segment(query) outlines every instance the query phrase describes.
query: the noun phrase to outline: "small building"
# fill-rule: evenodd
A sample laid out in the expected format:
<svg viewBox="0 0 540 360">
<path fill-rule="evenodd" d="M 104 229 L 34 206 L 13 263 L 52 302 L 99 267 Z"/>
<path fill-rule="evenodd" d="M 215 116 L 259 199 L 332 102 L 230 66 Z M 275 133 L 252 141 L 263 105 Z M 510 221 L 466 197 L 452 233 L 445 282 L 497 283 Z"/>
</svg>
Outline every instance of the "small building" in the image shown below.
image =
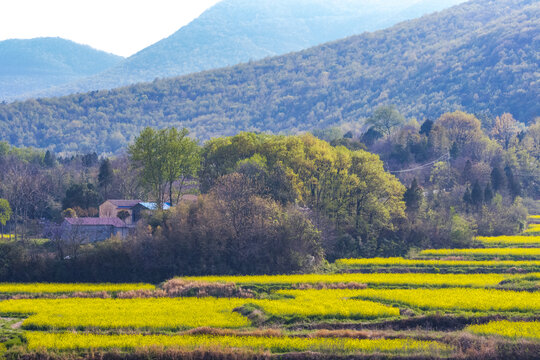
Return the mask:
<svg viewBox="0 0 540 360">
<path fill-rule="evenodd" d="M 127 235 L 130 228 L 128 225 L 118 218 L 95 218 L 88 217 L 84 218 L 66 218 L 62 226 L 65 228 L 64 237 L 76 238 L 81 242 L 93 242 L 102 241 L 116 235 L 123 237 Z"/>
<path fill-rule="evenodd" d="M 157 204 L 153 202 L 144 202 L 140 200 L 108 200 L 99 206 L 99 218 L 117 218 L 118 213 L 124 210 L 128 212 L 130 216 L 125 220 L 126 225 L 132 225 L 136 223 L 141 217 L 142 212 L 145 210 L 157 210 Z M 165 203 L 163 207 L 165 211 L 166 210 L 170 209 L 171 205 L 169 203 Z"/>
</svg>

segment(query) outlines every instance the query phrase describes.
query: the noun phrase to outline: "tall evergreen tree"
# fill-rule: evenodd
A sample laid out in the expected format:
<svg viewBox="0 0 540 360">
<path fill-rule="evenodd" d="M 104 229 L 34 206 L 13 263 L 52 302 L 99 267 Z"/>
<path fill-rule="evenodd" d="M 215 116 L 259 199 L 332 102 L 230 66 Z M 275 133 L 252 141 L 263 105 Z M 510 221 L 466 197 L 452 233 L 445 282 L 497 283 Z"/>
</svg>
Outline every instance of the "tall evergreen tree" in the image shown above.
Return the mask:
<svg viewBox="0 0 540 360">
<path fill-rule="evenodd" d="M 478 181 L 478 179 L 474 184 L 471 193 L 471 203 L 477 208 L 481 206 L 483 202 L 484 198 L 484 193 Z"/>
<path fill-rule="evenodd" d="M 512 168 L 508 165 L 505 167 L 505 171 L 508 189 L 513 198 L 514 198 L 521 195 L 521 186 L 518 179 L 514 176 Z"/>
<path fill-rule="evenodd" d="M 434 123 L 432 120 L 426 119 L 422 125 L 421 125 L 419 133 L 424 135 L 429 136 L 430 133 L 433 127 Z"/>
<path fill-rule="evenodd" d="M 55 160 L 55 158 L 51 151 L 47 150 L 44 157 L 43 162 L 45 166 L 50 168 L 54 166 Z"/>
<path fill-rule="evenodd" d="M 465 203 L 466 209 L 467 214 L 469 211 L 469 207 L 472 203 L 471 191 L 469 187 L 468 186 L 465 192 L 463 198 L 463 202 Z"/>
<path fill-rule="evenodd" d="M 490 204 L 494 196 L 492 187 L 490 182 L 489 181 L 484 190 L 484 201 L 489 204 Z"/>
<path fill-rule="evenodd" d="M 470 182 L 471 180 L 472 168 L 472 164 L 470 160 L 467 160 L 464 167 L 463 171 L 462 176 L 464 182 Z"/>
<path fill-rule="evenodd" d="M 503 173 L 500 167 L 499 166 L 495 166 L 492 170 L 490 177 L 491 177 L 491 181 L 493 189 L 496 192 L 501 190 L 504 186 L 505 182 L 505 178 Z"/>
<path fill-rule="evenodd" d="M 112 166 L 110 160 L 107 158 L 102 161 L 100 165 L 98 177 L 98 181 L 99 187 L 103 189 L 107 189 L 112 183 L 114 175 Z"/>
<path fill-rule="evenodd" d="M 404 194 L 404 199 L 406 206 L 406 211 L 410 213 L 415 214 L 419 209 L 421 205 L 422 199 L 423 198 L 422 189 L 418 185 L 417 180 L 418 179 L 414 178 L 409 188 L 408 187 Z"/>
</svg>

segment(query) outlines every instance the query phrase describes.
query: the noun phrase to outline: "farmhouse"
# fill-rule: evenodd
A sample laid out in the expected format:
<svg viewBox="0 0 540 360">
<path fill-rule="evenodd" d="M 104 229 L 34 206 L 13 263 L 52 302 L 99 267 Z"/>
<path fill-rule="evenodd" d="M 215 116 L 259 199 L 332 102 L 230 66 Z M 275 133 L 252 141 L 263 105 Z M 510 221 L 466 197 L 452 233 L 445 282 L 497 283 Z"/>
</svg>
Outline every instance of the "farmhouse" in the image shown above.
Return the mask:
<svg viewBox="0 0 540 360">
<path fill-rule="evenodd" d="M 129 217 L 125 219 L 125 225 L 135 225 L 141 218 L 142 214 L 146 211 L 152 211 L 157 209 L 157 204 L 153 202 L 144 202 L 140 200 L 108 200 L 99 206 L 99 218 L 117 218 L 119 211 L 126 211 L 129 213 Z M 165 203 L 163 207 L 165 211 L 171 208 L 171 203 Z"/>
<path fill-rule="evenodd" d="M 64 232 L 64 237 L 68 237 L 75 238 L 89 242 L 103 241 L 113 236 L 125 237 L 133 230 L 144 214 L 157 210 L 159 206 L 154 202 L 146 202 L 139 200 L 108 200 L 99 206 L 99 217 L 71 218 L 66 218 L 63 224 Z M 182 202 L 195 202 L 199 198 L 195 195 L 183 195 L 180 200 Z M 121 211 L 126 211 L 129 215 L 126 219 L 121 219 L 117 216 Z M 167 210 L 171 208 L 171 203 L 165 203 L 162 209 Z"/>
<path fill-rule="evenodd" d="M 65 231 L 63 233 L 64 237 L 75 239 L 79 239 L 80 241 L 91 242 L 103 241 L 115 235 L 124 237 L 128 234 L 129 228 L 123 221 L 118 218 L 88 218 L 67 218 L 64 220 L 63 227 Z"/>
</svg>

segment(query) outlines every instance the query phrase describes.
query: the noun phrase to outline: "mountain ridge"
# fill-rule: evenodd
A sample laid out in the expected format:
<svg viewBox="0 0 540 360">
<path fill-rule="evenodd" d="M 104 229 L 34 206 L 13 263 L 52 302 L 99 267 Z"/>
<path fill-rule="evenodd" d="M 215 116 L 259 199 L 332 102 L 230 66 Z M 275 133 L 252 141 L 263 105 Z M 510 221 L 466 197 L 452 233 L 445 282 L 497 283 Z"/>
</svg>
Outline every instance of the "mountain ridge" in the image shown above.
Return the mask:
<svg viewBox="0 0 540 360">
<path fill-rule="evenodd" d="M 494 117 L 508 111 L 521 121 L 531 121 L 540 114 L 538 70 L 539 49 L 540 4 L 532 0 L 476 0 L 384 30 L 351 37 L 298 52 L 226 68 L 107 91 L 99 91 L 58 98 L 33 100 L 0 106 L 0 138 L 13 144 L 49 148 L 55 151 L 85 151 L 114 152 L 124 147 L 146 126 L 161 127 L 188 127 L 193 135 L 202 139 L 245 131 L 263 131 L 291 133 L 338 125 L 347 122 L 357 122 L 369 116 L 376 106 L 393 103 L 406 116 L 436 118 L 446 111 L 463 110 L 482 116 Z"/>
<path fill-rule="evenodd" d="M 123 58 L 91 47 L 58 37 L 42 37 L 30 39 L 11 39 L 0 41 L 0 99 L 9 100 L 25 93 L 37 87 L 43 88 L 68 83 L 87 76 L 99 73 L 116 64 Z"/>
<path fill-rule="evenodd" d="M 224 0 L 214 5 L 197 18 L 168 37 L 151 45 L 104 72 L 73 83 L 38 92 L 28 93 L 27 97 L 59 96 L 74 93 L 115 88 L 148 81 L 225 67 L 300 50 L 326 42 L 365 32 L 385 28 L 398 22 L 420 16 L 434 10 L 439 10 L 464 1 L 460 0 L 387 0 L 383 2 L 371 0 L 336 0 L 332 1 L 320 0 Z"/>
</svg>

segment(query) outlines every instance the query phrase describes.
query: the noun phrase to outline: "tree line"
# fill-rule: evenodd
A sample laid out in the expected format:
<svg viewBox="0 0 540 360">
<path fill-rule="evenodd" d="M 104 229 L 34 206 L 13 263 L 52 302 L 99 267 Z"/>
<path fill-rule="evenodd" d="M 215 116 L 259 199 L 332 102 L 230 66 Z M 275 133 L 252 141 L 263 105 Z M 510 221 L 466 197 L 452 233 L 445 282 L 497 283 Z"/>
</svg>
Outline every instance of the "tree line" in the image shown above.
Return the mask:
<svg viewBox="0 0 540 360">
<path fill-rule="evenodd" d="M 524 228 L 528 211 L 538 213 L 537 199 L 540 194 L 540 120 L 526 127 L 507 114 L 482 122 L 473 115 L 461 112 L 446 113 L 434 121 L 427 119 L 420 124 L 415 118 L 405 118 L 392 105 L 374 109 L 365 131 L 343 128 L 321 129 L 308 134 L 286 136 L 245 132 L 200 143 L 183 130 L 172 128 L 157 130 L 146 128 L 126 150 L 125 154 L 110 158 L 100 157 L 95 153 L 66 157 L 57 156 L 53 153 L 14 148 L 4 144 L 0 146 L 0 196 L 11 210 L 10 216 L 0 216 L 0 220 L 7 218 L 5 231 L 17 234 L 17 241 L 3 241 L 0 245 L 0 281 L 158 281 L 174 275 L 275 273 L 313 271 L 325 266 L 325 260 L 348 257 L 405 255 L 410 248 L 474 246 L 473 235 L 515 234 Z M 110 198 L 152 200 L 161 205 L 167 201 L 175 205 L 172 210 L 155 212 L 141 221 L 132 235 L 125 239 L 112 239 L 95 244 L 73 243 L 51 235 L 50 225 L 61 222 L 64 216 L 96 216 L 99 203 Z M 197 194 L 198 201 L 182 202 L 182 194 Z M 48 234 L 49 241 L 34 240 Z"/>
</svg>

